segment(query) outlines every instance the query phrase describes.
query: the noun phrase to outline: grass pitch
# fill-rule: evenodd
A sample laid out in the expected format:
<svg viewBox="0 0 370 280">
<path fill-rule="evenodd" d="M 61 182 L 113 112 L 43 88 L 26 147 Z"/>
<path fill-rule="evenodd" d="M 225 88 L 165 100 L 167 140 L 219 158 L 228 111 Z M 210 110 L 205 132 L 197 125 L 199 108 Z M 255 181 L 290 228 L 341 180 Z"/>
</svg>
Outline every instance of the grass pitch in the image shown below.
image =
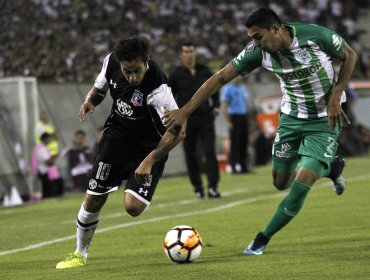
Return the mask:
<svg viewBox="0 0 370 280">
<path fill-rule="evenodd" d="M 100 216 L 100 223 L 89 251 L 88 266 L 66 270 L 56 270 L 54 265 L 75 249 L 75 219 L 84 195 L 76 195 L 25 206 L 0 210 L 0 279 L 199 279 L 370 279 L 370 202 L 370 157 L 348 159 L 344 174 L 347 180 L 347 189 L 342 196 L 335 195 L 328 179 L 319 180 L 310 192 L 303 208 L 297 217 L 271 240 L 264 255 L 253 257 L 243 255 L 242 251 L 269 220 L 285 193 L 276 191 L 271 184 L 271 166 L 256 168 L 253 174 L 243 175 L 222 175 L 220 190 L 223 195 L 222 199 L 198 201 L 193 196 L 187 177 L 161 180 L 150 208 L 139 217 L 133 218 L 123 212 L 122 190 L 111 194 Z M 162 245 L 166 233 L 171 227 L 182 224 L 190 225 L 198 229 L 203 237 L 204 247 L 201 255 L 193 264 L 180 265 L 172 262 L 165 256 Z"/>
</svg>

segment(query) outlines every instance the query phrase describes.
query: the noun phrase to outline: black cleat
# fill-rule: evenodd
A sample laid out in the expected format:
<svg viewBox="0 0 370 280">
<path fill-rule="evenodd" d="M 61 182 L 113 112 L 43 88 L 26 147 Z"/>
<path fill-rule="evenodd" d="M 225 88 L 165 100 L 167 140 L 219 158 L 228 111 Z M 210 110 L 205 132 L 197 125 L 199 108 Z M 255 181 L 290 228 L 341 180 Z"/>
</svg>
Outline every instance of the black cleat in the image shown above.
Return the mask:
<svg viewBox="0 0 370 280">
<path fill-rule="evenodd" d="M 330 177 L 333 182 L 333 188 L 336 193 L 336 194 L 340 195 L 344 192 L 345 188 L 345 180 L 342 175 L 343 170 L 345 166 L 345 161 L 342 157 L 338 156 L 336 156 L 333 160 L 331 164 L 331 172 Z"/>
</svg>

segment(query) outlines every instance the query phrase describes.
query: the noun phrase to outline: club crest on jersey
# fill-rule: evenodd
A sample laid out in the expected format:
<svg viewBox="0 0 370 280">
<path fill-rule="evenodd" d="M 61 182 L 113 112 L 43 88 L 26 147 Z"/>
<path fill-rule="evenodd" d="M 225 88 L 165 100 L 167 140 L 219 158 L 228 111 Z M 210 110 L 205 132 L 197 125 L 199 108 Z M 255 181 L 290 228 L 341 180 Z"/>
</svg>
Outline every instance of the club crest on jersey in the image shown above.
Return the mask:
<svg viewBox="0 0 370 280">
<path fill-rule="evenodd" d="M 143 99 L 143 95 L 139 90 L 135 89 L 135 90 L 130 101 L 135 107 L 138 106 L 142 106 Z"/>
<path fill-rule="evenodd" d="M 310 62 L 312 59 L 312 58 L 310 54 L 307 50 L 308 49 L 302 49 L 301 51 L 300 49 L 299 55 L 302 61 L 306 63 Z"/>
</svg>

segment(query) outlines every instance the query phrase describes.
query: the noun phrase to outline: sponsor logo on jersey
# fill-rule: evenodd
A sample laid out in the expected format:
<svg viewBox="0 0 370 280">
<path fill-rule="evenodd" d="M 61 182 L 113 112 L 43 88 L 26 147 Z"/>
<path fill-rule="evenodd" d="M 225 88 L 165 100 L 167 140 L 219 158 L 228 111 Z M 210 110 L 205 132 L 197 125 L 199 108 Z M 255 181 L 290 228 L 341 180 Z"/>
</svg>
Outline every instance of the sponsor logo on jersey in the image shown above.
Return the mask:
<svg viewBox="0 0 370 280">
<path fill-rule="evenodd" d="M 118 111 L 119 114 L 123 116 L 131 116 L 133 113 L 133 111 L 130 105 L 126 103 L 120 99 L 119 98 L 116 102 L 117 107 Z"/>
<path fill-rule="evenodd" d="M 289 73 L 284 73 L 278 74 L 284 81 L 295 80 L 306 78 L 314 74 L 323 68 L 321 62 L 317 62 L 317 63 L 305 68 Z"/>
<path fill-rule="evenodd" d="M 299 53 L 299 56 L 302 62 L 307 63 L 311 61 L 312 59 L 311 55 L 310 54 L 307 49 L 301 49 Z"/>
<path fill-rule="evenodd" d="M 343 39 L 338 35 L 337 34 L 333 34 L 332 37 L 333 45 L 337 51 L 338 51 L 342 44 Z"/>
<path fill-rule="evenodd" d="M 281 151 L 276 151 L 276 156 L 282 158 L 282 157 L 287 158 L 289 158 L 293 156 L 294 155 L 287 152 L 291 149 L 291 146 L 287 143 L 283 143 L 281 147 Z"/>
<path fill-rule="evenodd" d="M 143 99 L 143 95 L 139 90 L 135 89 L 135 90 L 130 101 L 135 107 L 138 106 L 142 106 Z"/>
<path fill-rule="evenodd" d="M 93 190 L 93 189 L 97 188 L 97 184 L 96 180 L 92 179 L 89 181 L 89 189 Z"/>
</svg>

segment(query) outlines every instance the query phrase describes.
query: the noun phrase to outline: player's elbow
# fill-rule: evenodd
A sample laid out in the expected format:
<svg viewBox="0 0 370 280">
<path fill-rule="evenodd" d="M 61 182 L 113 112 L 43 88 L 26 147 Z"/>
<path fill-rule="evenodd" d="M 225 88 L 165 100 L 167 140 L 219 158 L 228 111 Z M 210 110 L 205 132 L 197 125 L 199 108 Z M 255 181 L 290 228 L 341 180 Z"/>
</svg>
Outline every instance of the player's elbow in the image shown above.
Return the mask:
<svg viewBox="0 0 370 280">
<path fill-rule="evenodd" d="M 352 48 L 348 47 L 346 48 L 345 49 L 345 59 L 354 63 L 355 64 L 356 64 L 358 57 L 357 59 L 357 55 L 356 53 Z"/>
<path fill-rule="evenodd" d="M 180 142 L 183 141 L 186 137 L 186 132 L 184 131 L 180 131 L 179 136 L 178 135 Z"/>
<path fill-rule="evenodd" d="M 357 60 L 357 56 L 356 52 L 352 49 L 351 48 L 348 52 L 349 59 L 355 63 L 356 65 Z"/>
</svg>

